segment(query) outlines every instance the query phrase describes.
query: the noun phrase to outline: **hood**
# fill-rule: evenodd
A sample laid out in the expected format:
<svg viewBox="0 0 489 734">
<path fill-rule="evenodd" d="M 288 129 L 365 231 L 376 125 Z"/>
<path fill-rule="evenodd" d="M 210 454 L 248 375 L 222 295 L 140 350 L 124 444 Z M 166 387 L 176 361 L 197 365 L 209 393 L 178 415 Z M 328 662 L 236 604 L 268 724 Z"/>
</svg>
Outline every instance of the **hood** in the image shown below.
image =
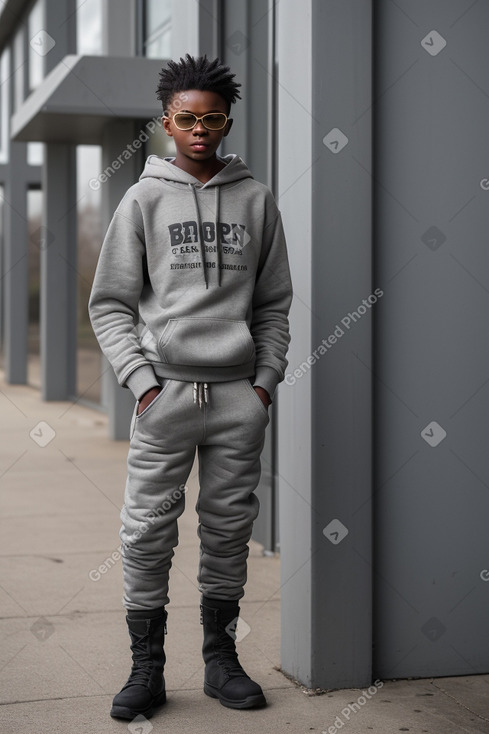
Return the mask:
<svg viewBox="0 0 489 734">
<path fill-rule="evenodd" d="M 139 180 L 149 177 L 161 179 L 185 185 L 191 184 L 196 185 L 201 188 L 208 188 L 225 184 L 248 178 L 253 178 L 253 177 L 247 166 L 239 156 L 235 154 L 230 154 L 223 157 L 217 156 L 220 161 L 226 163 L 226 166 L 209 181 L 205 184 L 190 174 L 173 164 L 175 157 L 169 157 L 161 158 L 155 155 L 149 156 Z"/>
<path fill-rule="evenodd" d="M 225 167 L 206 183 L 202 183 L 200 180 L 173 164 L 174 157 L 161 158 L 155 155 L 149 156 L 139 180 L 147 178 L 154 178 L 182 185 L 182 197 L 185 188 L 193 199 L 198 227 L 198 233 L 201 259 L 206 288 L 208 287 L 207 269 L 205 263 L 205 252 L 202 228 L 202 218 L 197 195 L 196 188 L 200 190 L 213 188 L 215 193 L 214 213 L 218 267 L 219 287 L 221 283 L 221 244 L 217 239 L 220 205 L 220 187 L 226 184 L 233 183 L 244 179 L 253 177 L 247 166 L 237 154 L 230 154 L 223 157 L 217 156 L 220 161 L 226 163 Z"/>
</svg>

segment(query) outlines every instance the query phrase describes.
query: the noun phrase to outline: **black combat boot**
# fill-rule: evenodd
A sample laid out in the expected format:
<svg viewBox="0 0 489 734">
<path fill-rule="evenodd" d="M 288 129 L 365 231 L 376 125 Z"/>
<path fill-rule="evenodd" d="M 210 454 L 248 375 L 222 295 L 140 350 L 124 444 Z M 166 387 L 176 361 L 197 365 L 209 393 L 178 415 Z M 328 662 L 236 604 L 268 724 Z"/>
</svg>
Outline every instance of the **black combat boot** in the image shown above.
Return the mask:
<svg viewBox="0 0 489 734">
<path fill-rule="evenodd" d="M 143 612 L 139 611 L 135 613 L 129 610 L 126 619 L 132 644 L 131 645 L 133 663 L 130 676 L 123 688 L 114 698 L 112 708 L 110 712 L 111 717 L 133 720 L 137 715 L 142 715 L 149 719 L 153 715 L 154 709 L 166 702 L 165 684 L 163 670 L 166 659 L 164 651 L 164 636 L 166 632 L 167 612 L 162 608 L 148 613 L 146 619 Z"/>
<path fill-rule="evenodd" d="M 220 703 L 229 708 L 244 709 L 262 706 L 266 705 L 266 700 L 260 686 L 249 678 L 239 663 L 235 645 L 236 635 L 235 633 L 239 615 L 238 601 L 222 601 L 203 597 L 201 607 L 201 622 L 204 628 L 203 656 L 205 664 L 204 691 L 208 696 L 219 699 Z"/>
</svg>

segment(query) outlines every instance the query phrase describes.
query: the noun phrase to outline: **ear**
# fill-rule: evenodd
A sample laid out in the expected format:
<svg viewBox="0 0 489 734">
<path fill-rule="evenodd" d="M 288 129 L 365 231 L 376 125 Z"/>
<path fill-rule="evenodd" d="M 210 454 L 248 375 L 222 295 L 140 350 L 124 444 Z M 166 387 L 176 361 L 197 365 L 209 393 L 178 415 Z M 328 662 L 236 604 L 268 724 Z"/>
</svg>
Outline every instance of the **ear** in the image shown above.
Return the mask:
<svg viewBox="0 0 489 734">
<path fill-rule="evenodd" d="M 226 137 L 229 133 L 231 129 L 233 123 L 233 119 L 229 117 L 224 130 L 223 137 Z"/>
<path fill-rule="evenodd" d="M 170 118 L 164 115 L 161 119 L 163 128 L 168 136 L 173 137 L 173 133 L 171 127 L 171 122 Z"/>
</svg>

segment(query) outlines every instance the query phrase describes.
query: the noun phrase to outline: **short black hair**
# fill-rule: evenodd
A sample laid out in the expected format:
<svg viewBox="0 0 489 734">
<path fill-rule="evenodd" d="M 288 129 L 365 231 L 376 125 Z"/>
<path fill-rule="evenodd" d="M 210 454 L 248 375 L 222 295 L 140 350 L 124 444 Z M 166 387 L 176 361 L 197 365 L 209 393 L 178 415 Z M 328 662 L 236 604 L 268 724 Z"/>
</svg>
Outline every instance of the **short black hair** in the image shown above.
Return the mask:
<svg viewBox="0 0 489 734">
<path fill-rule="evenodd" d="M 219 58 L 210 61 L 207 56 L 193 57 L 187 53 L 184 60 L 181 56 L 179 62 L 169 61 L 167 67 L 162 69 L 159 74 L 160 78 L 156 93 L 157 97 L 162 103 L 164 113 L 168 110 L 173 97 L 176 93 L 194 89 L 204 91 L 213 91 L 222 96 L 228 106 L 228 115 L 232 104 L 236 102 L 237 98 L 241 99 L 238 88 L 242 85 L 233 81 L 236 75 L 231 72 L 229 67 L 222 64 Z"/>
</svg>

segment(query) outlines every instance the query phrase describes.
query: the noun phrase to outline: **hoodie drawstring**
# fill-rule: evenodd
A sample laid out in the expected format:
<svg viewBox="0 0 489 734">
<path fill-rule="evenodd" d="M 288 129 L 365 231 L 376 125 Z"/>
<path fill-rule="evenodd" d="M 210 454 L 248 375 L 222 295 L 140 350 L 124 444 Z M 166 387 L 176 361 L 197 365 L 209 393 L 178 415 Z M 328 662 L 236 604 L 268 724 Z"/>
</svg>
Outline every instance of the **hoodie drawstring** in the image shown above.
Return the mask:
<svg viewBox="0 0 489 734">
<path fill-rule="evenodd" d="M 208 278 L 205 253 L 205 249 L 202 225 L 202 221 L 200 209 L 194 184 L 190 183 L 187 185 L 190 187 L 193 194 L 196 213 L 202 266 L 204 271 L 204 277 L 206 289 L 208 288 Z M 217 263 L 216 264 L 218 272 L 218 285 L 221 286 L 221 249 L 219 239 L 219 234 L 218 227 L 220 211 L 220 187 L 215 185 L 215 234 Z"/>
<path fill-rule="evenodd" d="M 193 395 L 194 403 L 198 405 L 200 410 L 204 404 L 208 404 L 208 392 L 209 394 L 208 385 L 206 382 L 193 382 Z"/>
<path fill-rule="evenodd" d="M 219 221 L 220 209 L 220 186 L 215 186 L 215 227 L 216 249 L 217 260 L 218 276 L 218 282 L 219 288 L 221 285 L 221 248 L 218 225 Z"/>
<path fill-rule="evenodd" d="M 204 272 L 204 277 L 206 289 L 208 288 L 208 279 L 206 267 L 206 263 L 204 245 L 204 241 L 202 227 L 202 223 L 199 205 L 198 204 L 197 196 L 194 185 L 192 183 L 188 183 L 189 186 L 193 194 L 197 220 L 198 230 L 198 236 L 200 247 L 201 259 L 202 265 Z"/>
</svg>

